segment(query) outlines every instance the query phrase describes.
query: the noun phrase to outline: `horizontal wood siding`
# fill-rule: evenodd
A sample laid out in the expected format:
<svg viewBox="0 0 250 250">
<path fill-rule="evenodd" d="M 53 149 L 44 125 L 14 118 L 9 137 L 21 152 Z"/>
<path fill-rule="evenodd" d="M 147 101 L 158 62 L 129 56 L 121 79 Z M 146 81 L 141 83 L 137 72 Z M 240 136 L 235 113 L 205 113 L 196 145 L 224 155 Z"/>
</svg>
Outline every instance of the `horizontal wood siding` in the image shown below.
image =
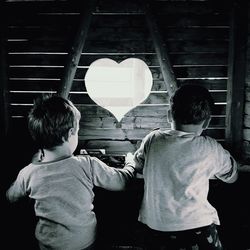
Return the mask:
<svg viewBox="0 0 250 250">
<path fill-rule="evenodd" d="M 146 23 L 142 1 L 131 1 L 99 0 L 93 14 L 87 38 L 83 49 L 70 94 L 70 98 L 76 105 L 82 113 L 81 126 L 79 134 L 79 147 L 92 148 L 104 148 L 109 152 L 118 152 L 122 153 L 135 150 L 144 136 L 154 128 L 170 128 L 167 118 L 167 110 L 169 106 L 169 98 L 154 48 L 152 39 Z M 26 122 L 26 116 L 32 105 L 34 97 L 42 93 L 54 93 L 60 86 L 63 72 L 69 50 L 76 32 L 80 18 L 80 12 L 78 6 L 70 1 L 6 1 L 7 23 L 7 44 L 8 56 L 10 113 L 12 124 Z M 163 38 L 166 43 L 168 53 L 178 84 L 193 83 L 205 86 L 211 91 L 216 103 L 215 111 L 209 128 L 205 133 L 215 138 L 222 143 L 226 140 L 225 136 L 226 122 L 225 124 L 227 92 L 227 68 L 229 29 L 229 13 L 226 6 L 211 4 L 207 1 L 159 1 L 155 0 L 152 4 L 152 9 Z M 95 104 L 86 91 L 84 78 L 90 64 L 97 59 L 107 57 L 119 62 L 130 57 L 141 58 L 149 67 L 153 76 L 153 86 L 149 97 L 142 103 L 127 113 L 119 124 L 110 112 Z"/>
</svg>

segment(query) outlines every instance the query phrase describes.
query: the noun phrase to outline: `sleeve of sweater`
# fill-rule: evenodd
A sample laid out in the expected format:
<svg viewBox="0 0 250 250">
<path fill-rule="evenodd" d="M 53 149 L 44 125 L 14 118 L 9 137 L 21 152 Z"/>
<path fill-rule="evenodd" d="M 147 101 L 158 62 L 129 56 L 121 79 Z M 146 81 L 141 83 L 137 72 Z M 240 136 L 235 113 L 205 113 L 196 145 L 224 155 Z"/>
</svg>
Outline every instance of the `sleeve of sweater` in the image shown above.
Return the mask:
<svg viewBox="0 0 250 250">
<path fill-rule="evenodd" d="M 21 170 L 18 175 L 16 179 L 9 188 L 6 192 L 6 198 L 11 202 L 15 202 L 22 198 L 26 196 L 25 185 L 24 186 L 23 170 Z"/>
<path fill-rule="evenodd" d="M 236 181 L 238 177 L 238 165 L 237 163 L 230 153 L 226 150 L 219 144 L 217 144 L 216 153 L 217 151 L 217 173 L 215 174 L 216 178 L 217 178 L 224 182 L 231 183 L 232 183 Z"/>
<path fill-rule="evenodd" d="M 129 161 L 126 162 L 124 167 L 122 168 L 117 168 L 111 167 L 107 165 L 96 157 L 91 157 L 91 169 L 93 181 L 94 185 L 100 187 L 113 191 L 120 191 L 125 189 L 128 182 L 128 181 L 134 177 L 135 171 L 133 162 Z"/>
</svg>

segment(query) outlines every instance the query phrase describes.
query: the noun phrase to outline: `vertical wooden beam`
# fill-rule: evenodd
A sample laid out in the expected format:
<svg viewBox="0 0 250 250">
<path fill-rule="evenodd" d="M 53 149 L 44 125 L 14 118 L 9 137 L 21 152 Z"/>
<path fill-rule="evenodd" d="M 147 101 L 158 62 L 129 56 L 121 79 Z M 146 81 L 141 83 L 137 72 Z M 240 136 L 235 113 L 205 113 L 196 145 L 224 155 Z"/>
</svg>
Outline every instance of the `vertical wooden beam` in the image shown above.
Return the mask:
<svg viewBox="0 0 250 250">
<path fill-rule="evenodd" d="M 64 74 L 62 80 L 61 85 L 58 91 L 59 95 L 65 98 L 67 98 L 71 89 L 75 74 L 81 55 L 86 39 L 91 20 L 92 14 L 96 1 L 94 0 L 92 1 L 83 1 L 86 5 L 82 14 L 81 15 L 81 19 L 79 23 L 79 27 L 78 29 L 69 53 L 67 61 L 64 70 Z"/>
<path fill-rule="evenodd" d="M 232 6 L 230 34 L 229 48 L 228 71 L 227 94 L 227 115 L 226 142 L 228 147 L 232 152 L 235 156 L 240 158 L 241 154 L 243 133 L 243 118 L 244 104 L 245 82 L 246 64 L 247 32 L 247 28 L 248 23 L 247 18 L 247 2 L 243 0 L 234 0 Z"/>
<path fill-rule="evenodd" d="M 159 60 L 160 66 L 164 81 L 166 85 L 168 92 L 171 97 L 177 88 L 177 83 L 171 64 L 169 59 L 167 50 L 166 45 L 162 37 L 157 24 L 155 17 L 152 13 L 150 3 L 149 1 L 146 5 L 145 12 L 147 24 L 149 28 L 151 36 L 153 40 L 154 45 L 158 60 Z"/>
<path fill-rule="evenodd" d="M 6 24 L 4 7 L 4 3 L 2 3 L 0 7 L 1 8 L 0 13 L 0 118 L 1 130 L 0 128 L 1 134 L 1 138 L 5 138 L 7 136 L 9 125 L 9 111 L 8 113 L 9 104 L 7 96 L 8 96 L 8 90 L 7 86 L 8 86 L 7 65 L 7 60 L 6 41 L 5 37 L 6 31 Z"/>
</svg>

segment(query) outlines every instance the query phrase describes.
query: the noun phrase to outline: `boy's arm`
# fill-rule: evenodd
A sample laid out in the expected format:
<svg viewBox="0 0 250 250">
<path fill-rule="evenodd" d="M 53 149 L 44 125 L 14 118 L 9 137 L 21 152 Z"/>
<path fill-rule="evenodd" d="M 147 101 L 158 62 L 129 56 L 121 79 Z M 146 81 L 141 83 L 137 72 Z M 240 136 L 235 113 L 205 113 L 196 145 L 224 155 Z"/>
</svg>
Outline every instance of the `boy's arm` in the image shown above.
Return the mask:
<svg viewBox="0 0 250 250">
<path fill-rule="evenodd" d="M 96 157 L 91 157 L 91 168 L 93 181 L 94 185 L 100 187 L 113 191 L 120 191 L 125 189 L 128 181 L 134 177 L 135 171 L 133 157 L 132 159 L 131 155 L 127 155 L 126 158 L 125 162 L 125 166 L 121 169 L 122 168 L 117 168 L 111 167 L 107 165 Z"/>
<path fill-rule="evenodd" d="M 26 196 L 26 193 L 23 187 L 22 183 L 22 177 L 21 172 L 20 172 L 17 177 L 17 178 L 12 184 L 6 192 L 6 198 L 12 203 L 17 201 Z"/>
<path fill-rule="evenodd" d="M 10 202 L 12 203 L 17 201 L 26 196 L 22 189 L 20 185 L 15 181 L 15 182 L 12 183 L 12 184 L 6 192 L 6 197 L 9 201 Z"/>
<path fill-rule="evenodd" d="M 217 164 L 220 166 L 220 170 L 214 176 L 224 182 L 229 183 L 234 183 L 238 178 L 238 164 L 232 156 L 228 151 L 224 149 L 220 146 L 219 148 L 218 146 L 218 152 L 220 156 L 220 160 Z"/>
</svg>

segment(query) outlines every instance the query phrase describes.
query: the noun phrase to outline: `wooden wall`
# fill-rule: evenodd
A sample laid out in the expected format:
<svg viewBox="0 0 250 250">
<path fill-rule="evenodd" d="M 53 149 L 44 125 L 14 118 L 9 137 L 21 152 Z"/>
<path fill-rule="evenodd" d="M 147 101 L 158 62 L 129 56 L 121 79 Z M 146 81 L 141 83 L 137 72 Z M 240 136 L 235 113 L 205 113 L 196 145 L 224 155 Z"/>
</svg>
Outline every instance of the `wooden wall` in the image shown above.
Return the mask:
<svg viewBox="0 0 250 250">
<path fill-rule="evenodd" d="M 156 54 L 152 39 L 145 19 L 144 6 L 145 1 L 129 1 L 99 0 L 92 15 L 90 26 L 70 93 L 70 98 L 82 112 L 81 126 L 79 136 L 81 148 L 103 148 L 112 153 L 122 153 L 135 150 L 144 136 L 154 127 L 168 128 L 167 111 L 169 104 L 169 97 Z M 8 0 L 5 7 L 6 31 L 6 56 L 8 67 L 8 75 L 10 127 L 15 130 L 17 126 L 23 127 L 27 113 L 32 105 L 34 98 L 41 93 L 54 93 L 59 89 L 68 55 L 78 27 L 81 13 L 84 9 L 84 3 L 80 6 L 78 1 L 16 1 Z M 168 53 L 178 85 L 190 82 L 200 84 L 209 88 L 216 102 L 216 108 L 209 128 L 205 133 L 215 138 L 223 144 L 226 140 L 226 119 L 228 54 L 230 29 L 230 5 L 220 5 L 212 1 L 164 1 L 154 0 L 151 5 L 151 9 L 155 17 L 167 49 Z M 90 63 L 102 57 L 107 57 L 119 61 L 132 57 L 140 58 L 147 63 L 153 75 L 153 87 L 150 95 L 146 101 L 127 113 L 120 123 L 106 110 L 96 105 L 86 93 L 84 77 Z"/>
<path fill-rule="evenodd" d="M 247 53 L 246 58 L 247 56 L 246 72 L 245 91 L 245 97 L 244 116 L 244 120 L 243 139 L 243 157 L 245 161 L 249 162 L 250 160 L 250 24 L 248 27 L 248 36 L 247 49 Z M 248 6 L 248 23 L 250 23 L 250 12 L 249 3 Z"/>
</svg>

